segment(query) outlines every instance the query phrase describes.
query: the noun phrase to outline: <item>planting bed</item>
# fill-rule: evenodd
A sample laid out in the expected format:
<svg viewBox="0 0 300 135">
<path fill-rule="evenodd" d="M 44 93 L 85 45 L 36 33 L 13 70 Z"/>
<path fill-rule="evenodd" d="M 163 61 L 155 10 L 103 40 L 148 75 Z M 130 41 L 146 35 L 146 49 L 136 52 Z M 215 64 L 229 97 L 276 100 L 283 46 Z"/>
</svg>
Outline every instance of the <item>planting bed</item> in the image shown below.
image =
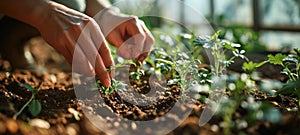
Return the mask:
<svg viewBox="0 0 300 135">
<path fill-rule="evenodd" d="M 191 97 L 187 97 L 186 100 L 192 103 L 184 107 L 180 107 L 176 106 L 176 102 L 183 102 L 180 96 L 181 88 L 176 85 L 169 85 L 163 86 L 154 82 L 149 81 L 149 76 L 142 76 L 140 83 L 133 79 L 129 80 L 132 86 L 125 92 L 132 93 L 136 92 L 145 94 L 149 92 L 150 87 L 157 93 L 152 93 L 154 96 L 148 100 L 156 100 L 159 102 L 146 106 L 139 105 L 134 103 L 141 101 L 124 101 L 123 98 L 134 99 L 132 94 L 126 94 L 119 92 L 114 92 L 108 96 L 100 91 L 89 91 L 89 82 L 81 82 L 81 84 L 73 84 L 72 75 L 67 68 L 61 69 L 61 67 L 68 67 L 63 64 L 63 59 L 54 52 L 50 53 L 45 56 L 34 50 L 45 49 L 44 43 L 39 40 L 32 42 L 32 49 L 35 57 L 42 61 L 41 65 L 45 65 L 48 72 L 44 72 L 25 70 L 19 70 L 8 72 L 9 64 L 6 60 L 1 60 L 0 65 L 0 134 L 97 134 L 106 134 L 94 126 L 89 119 L 89 114 L 97 115 L 102 119 L 113 122 L 107 123 L 103 123 L 108 129 L 115 130 L 120 134 L 122 130 L 137 130 L 139 126 L 136 121 L 145 121 L 154 119 L 168 114 L 168 115 L 167 119 L 160 119 L 154 122 L 156 124 L 162 127 L 167 127 L 170 125 L 163 125 L 163 121 L 169 121 L 170 124 L 181 122 L 181 117 L 175 115 L 169 114 L 171 108 L 175 108 L 179 111 L 183 111 L 189 109 L 193 110 L 186 119 L 175 129 L 168 134 L 175 134 L 182 135 L 209 134 L 213 135 L 218 134 L 223 134 L 223 129 L 220 123 L 222 119 L 215 115 L 207 124 L 201 127 L 199 125 L 199 119 L 202 112 L 206 105 L 198 100 L 191 99 Z M 231 130 L 231 134 L 238 134 L 242 131 L 247 134 L 300 134 L 300 121 L 298 111 L 288 111 L 287 108 L 298 108 L 298 101 L 294 98 L 281 95 L 272 96 L 258 92 L 253 94 L 256 101 L 264 101 L 268 102 L 280 110 L 282 114 L 282 118 L 279 122 L 273 123 L 261 120 L 250 122 L 245 126 L 241 125 L 239 130 Z M 29 90 L 19 85 L 22 84 L 28 84 L 32 86 L 36 86 L 41 82 L 42 84 L 36 98 L 41 104 L 42 110 L 38 116 L 32 116 L 26 108 L 17 118 L 17 120 L 12 119 L 13 115 L 27 102 L 31 95 Z M 274 67 L 266 65 L 257 70 L 264 73 L 265 70 L 272 72 L 265 76 L 271 75 L 279 81 L 285 78 L 277 74 L 281 70 L 269 70 Z M 232 121 L 246 117 L 248 113 L 245 109 L 238 107 L 232 116 Z M 131 120 L 131 122 L 123 123 L 114 116 Z M 154 134 L 156 130 L 145 129 L 145 134 Z M 76 97 L 76 94 L 87 95 L 80 97 Z M 73 89 L 82 89 L 81 93 Z M 228 71 L 229 75 L 236 72 Z M 78 113 L 80 119 L 76 118 Z M 100 102 L 100 97 L 104 102 Z M 38 57 L 43 55 L 43 58 Z M 235 66 L 230 69 L 235 69 Z"/>
</svg>

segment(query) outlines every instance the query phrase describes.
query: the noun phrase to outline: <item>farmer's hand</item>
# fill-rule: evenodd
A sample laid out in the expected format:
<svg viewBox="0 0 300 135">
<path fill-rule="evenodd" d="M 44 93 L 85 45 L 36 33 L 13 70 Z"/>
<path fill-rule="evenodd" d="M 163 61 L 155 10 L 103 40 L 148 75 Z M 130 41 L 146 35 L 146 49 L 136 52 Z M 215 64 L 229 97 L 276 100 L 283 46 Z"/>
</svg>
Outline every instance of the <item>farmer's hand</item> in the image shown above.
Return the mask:
<svg viewBox="0 0 300 135">
<path fill-rule="evenodd" d="M 59 4 L 52 2 L 48 2 L 51 9 L 49 12 L 46 12 L 47 18 L 42 25 L 41 24 L 38 28 L 44 39 L 53 47 L 62 54 L 71 65 L 74 64 L 72 68 L 78 71 L 75 71 L 89 76 L 97 74 L 99 77 L 101 82 L 106 86 L 110 86 L 110 79 L 111 75 L 107 72 L 106 67 L 114 65 L 110 50 L 105 42 L 105 39 L 97 23 L 91 18 L 83 14 Z"/>
<path fill-rule="evenodd" d="M 101 11 L 103 12 L 99 12 L 94 18 L 100 26 L 103 33 L 106 38 L 110 43 L 118 48 L 117 53 L 119 55 L 126 59 L 136 59 L 140 61 L 144 61 L 145 58 L 150 54 L 152 47 L 154 43 L 154 39 L 152 35 L 145 25 L 143 21 L 139 20 L 136 16 L 132 16 L 121 14 L 111 9 L 105 9 Z"/>
</svg>

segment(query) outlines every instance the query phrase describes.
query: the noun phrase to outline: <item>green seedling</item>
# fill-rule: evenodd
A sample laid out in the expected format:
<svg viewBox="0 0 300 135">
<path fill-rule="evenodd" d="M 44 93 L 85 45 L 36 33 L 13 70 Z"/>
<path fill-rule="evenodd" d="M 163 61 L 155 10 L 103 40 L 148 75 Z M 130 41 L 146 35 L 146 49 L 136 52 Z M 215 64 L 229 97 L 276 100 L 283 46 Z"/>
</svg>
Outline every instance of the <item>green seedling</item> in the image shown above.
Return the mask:
<svg viewBox="0 0 300 135">
<path fill-rule="evenodd" d="M 267 63 L 269 61 L 265 61 L 258 63 L 256 63 L 252 61 L 247 61 L 249 62 L 244 62 L 242 68 L 245 72 L 249 74 L 253 73 L 253 72 L 255 69 L 260 67 Z"/>
<path fill-rule="evenodd" d="M 111 86 L 108 88 L 102 85 L 99 84 L 101 84 L 99 80 L 97 82 L 98 88 L 96 89 L 100 89 L 103 93 L 104 91 L 105 95 L 109 95 L 115 91 L 116 90 L 122 91 L 126 91 L 126 84 L 123 83 L 123 82 L 116 80 L 112 78 L 111 81 Z"/>
<path fill-rule="evenodd" d="M 145 73 L 142 69 L 141 71 L 141 67 L 142 63 L 140 62 L 135 62 L 131 61 L 129 64 L 133 66 L 135 69 L 136 70 L 129 73 L 129 77 L 135 80 L 137 80 L 137 84 L 140 85 L 142 84 L 141 80 L 141 76 L 145 75 Z"/>
<path fill-rule="evenodd" d="M 280 72 L 283 74 L 287 76 L 288 77 L 288 81 L 286 83 L 278 92 L 279 94 L 290 95 L 298 97 L 298 103 L 300 106 L 300 76 L 300 49 L 296 48 L 294 50 L 295 54 L 291 54 L 287 55 L 280 53 L 279 53 L 275 55 L 269 54 L 268 56 L 268 60 L 259 63 L 255 63 L 251 61 L 247 62 L 246 61 L 243 65 L 244 72 L 245 70 L 247 73 L 251 73 L 255 70 L 254 69 L 259 67 L 267 63 L 273 64 L 274 65 L 278 65 L 282 67 L 284 69 Z"/>
<path fill-rule="evenodd" d="M 40 113 L 42 108 L 41 109 L 41 105 L 39 101 L 35 99 L 35 95 L 37 94 L 42 83 L 39 83 L 37 87 L 32 87 L 31 85 L 27 84 L 20 84 L 21 87 L 25 87 L 27 89 L 31 91 L 31 97 L 23 106 L 18 112 L 14 114 L 13 119 L 16 119 L 28 105 L 29 108 L 28 109 L 31 114 L 31 115 L 36 116 Z"/>
<path fill-rule="evenodd" d="M 79 112 L 74 109 L 75 108 L 68 108 L 68 111 L 72 114 L 73 114 L 74 119 L 78 121 L 80 120 Z"/>
<path fill-rule="evenodd" d="M 288 76 L 289 78 L 288 82 L 291 81 L 295 81 L 299 80 L 300 70 L 300 49 L 296 48 L 293 50 L 297 53 L 296 54 L 292 54 L 286 55 L 279 53 L 274 56 L 275 55 L 268 55 L 268 61 L 272 64 L 276 65 L 280 65 L 284 68 L 281 73 L 282 73 Z"/>
<path fill-rule="evenodd" d="M 236 44 L 231 42 L 227 40 L 221 39 L 218 38 L 221 32 L 222 31 L 217 31 L 215 34 L 209 37 L 199 37 L 195 39 L 193 43 L 197 46 L 201 46 L 209 52 L 211 52 L 211 54 L 213 58 L 213 62 L 211 66 L 212 72 L 213 72 L 215 76 L 219 76 L 223 74 L 226 70 L 226 68 L 230 66 L 230 64 L 234 63 L 234 59 L 236 58 L 240 58 L 244 59 L 248 61 L 247 57 L 244 56 L 245 52 L 245 50 L 240 50 L 238 49 L 242 46 L 240 44 Z M 225 55 L 229 52 L 233 55 L 228 57 L 228 55 Z"/>
</svg>

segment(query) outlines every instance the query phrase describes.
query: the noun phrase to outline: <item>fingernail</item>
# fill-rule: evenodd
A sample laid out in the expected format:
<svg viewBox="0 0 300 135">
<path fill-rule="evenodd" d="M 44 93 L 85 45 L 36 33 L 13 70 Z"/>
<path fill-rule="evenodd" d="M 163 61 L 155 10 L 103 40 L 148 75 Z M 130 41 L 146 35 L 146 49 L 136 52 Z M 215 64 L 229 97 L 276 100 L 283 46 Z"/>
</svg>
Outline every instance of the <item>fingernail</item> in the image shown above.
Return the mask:
<svg viewBox="0 0 300 135">
<path fill-rule="evenodd" d="M 103 82 L 105 87 L 110 87 L 111 85 L 111 80 L 109 79 L 105 79 L 104 82 Z"/>
</svg>

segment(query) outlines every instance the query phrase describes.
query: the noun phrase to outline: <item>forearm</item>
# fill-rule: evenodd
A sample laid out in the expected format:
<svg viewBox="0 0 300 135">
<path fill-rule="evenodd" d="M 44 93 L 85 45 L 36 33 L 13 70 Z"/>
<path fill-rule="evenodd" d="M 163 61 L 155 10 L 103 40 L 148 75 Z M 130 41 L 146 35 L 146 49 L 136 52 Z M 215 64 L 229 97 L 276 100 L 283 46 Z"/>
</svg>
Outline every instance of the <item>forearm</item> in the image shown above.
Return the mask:
<svg viewBox="0 0 300 135">
<path fill-rule="evenodd" d="M 85 13 L 90 16 L 93 17 L 103 9 L 106 8 L 110 7 L 112 5 L 108 2 L 110 1 L 104 0 L 86 0 L 86 9 Z"/>
<path fill-rule="evenodd" d="M 0 13 L 4 13 L 6 15 L 26 23 L 31 25 L 35 27 L 37 27 L 42 24 L 45 19 L 47 16 L 47 11 L 50 11 L 50 7 L 48 5 L 46 0 L 0 0 Z"/>
</svg>

